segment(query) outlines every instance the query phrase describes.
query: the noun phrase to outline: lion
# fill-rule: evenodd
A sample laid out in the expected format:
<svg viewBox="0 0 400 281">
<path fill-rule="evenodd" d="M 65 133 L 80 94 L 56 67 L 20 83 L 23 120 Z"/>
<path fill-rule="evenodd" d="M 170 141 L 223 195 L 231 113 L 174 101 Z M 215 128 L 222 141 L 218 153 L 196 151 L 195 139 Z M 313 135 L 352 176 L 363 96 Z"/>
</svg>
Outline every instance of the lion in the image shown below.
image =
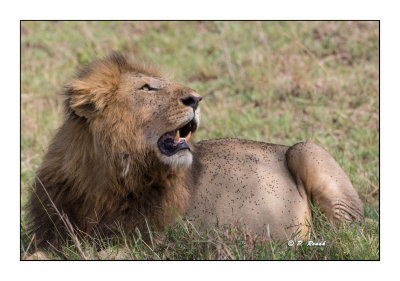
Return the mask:
<svg viewBox="0 0 400 281">
<path fill-rule="evenodd" d="M 104 58 L 95 61 L 83 68 L 71 82 L 64 87 L 64 121 L 52 141 L 38 171 L 27 206 L 28 232 L 35 237 L 36 246 L 40 249 L 51 245 L 57 247 L 64 243 L 74 229 L 89 236 L 98 233 L 110 238 L 122 228 L 127 238 L 139 232 L 146 233 L 150 228 L 162 229 L 173 222 L 176 216 L 184 215 L 193 221 L 211 226 L 217 224 L 224 225 L 239 221 L 255 234 L 268 234 L 272 239 L 281 240 L 287 239 L 296 233 L 306 234 L 310 230 L 307 222 L 311 220 L 310 201 L 318 203 L 330 221 L 360 221 L 363 216 L 363 208 L 359 197 L 346 174 L 327 151 L 315 144 L 308 142 L 288 146 L 231 138 L 206 140 L 195 143 L 192 139 L 200 124 L 200 104 L 202 97 L 194 90 L 166 79 L 156 70 L 131 61 L 125 55 L 115 52 Z"/>
</svg>

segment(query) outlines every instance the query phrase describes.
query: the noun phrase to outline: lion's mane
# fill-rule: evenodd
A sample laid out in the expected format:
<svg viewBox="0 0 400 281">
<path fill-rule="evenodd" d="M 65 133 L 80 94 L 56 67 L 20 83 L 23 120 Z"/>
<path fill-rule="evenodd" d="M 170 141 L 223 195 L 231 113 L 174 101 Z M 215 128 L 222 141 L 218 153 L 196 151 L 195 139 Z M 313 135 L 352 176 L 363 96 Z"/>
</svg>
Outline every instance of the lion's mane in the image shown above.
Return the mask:
<svg viewBox="0 0 400 281">
<path fill-rule="evenodd" d="M 181 213 L 185 209 L 189 194 L 184 182 L 183 171 L 171 168 L 160 162 L 152 152 L 147 150 L 140 136 L 143 122 L 141 117 L 149 105 L 143 105 L 141 111 L 132 115 L 119 95 L 119 85 L 122 75 L 129 73 L 140 73 L 153 76 L 160 76 L 155 70 L 131 62 L 122 55 L 115 53 L 104 59 L 97 61 L 84 68 L 71 83 L 67 85 L 63 93 L 65 97 L 64 107 L 65 111 L 65 119 L 50 145 L 37 174 L 27 208 L 28 231 L 35 236 L 37 247 L 48 246 L 48 242 L 57 247 L 65 240 L 70 232 L 68 222 L 82 235 L 98 233 L 107 237 L 123 230 L 127 238 L 136 233 L 136 228 L 143 232 L 147 230 L 147 224 L 159 228 L 170 222 L 175 212 Z"/>
</svg>

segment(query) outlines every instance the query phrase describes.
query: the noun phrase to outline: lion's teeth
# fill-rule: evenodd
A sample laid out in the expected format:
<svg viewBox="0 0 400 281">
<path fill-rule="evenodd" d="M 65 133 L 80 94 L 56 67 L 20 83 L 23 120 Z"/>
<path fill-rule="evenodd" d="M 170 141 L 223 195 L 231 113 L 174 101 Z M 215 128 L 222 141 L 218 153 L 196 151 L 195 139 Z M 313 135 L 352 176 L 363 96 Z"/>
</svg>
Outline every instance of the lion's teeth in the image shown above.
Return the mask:
<svg viewBox="0 0 400 281">
<path fill-rule="evenodd" d="M 191 136 L 191 130 L 189 133 L 185 138 L 186 142 L 188 142 Z"/>
<path fill-rule="evenodd" d="M 176 132 L 176 134 L 174 140 L 175 142 L 179 142 L 180 138 L 180 133 L 178 129 Z"/>
</svg>

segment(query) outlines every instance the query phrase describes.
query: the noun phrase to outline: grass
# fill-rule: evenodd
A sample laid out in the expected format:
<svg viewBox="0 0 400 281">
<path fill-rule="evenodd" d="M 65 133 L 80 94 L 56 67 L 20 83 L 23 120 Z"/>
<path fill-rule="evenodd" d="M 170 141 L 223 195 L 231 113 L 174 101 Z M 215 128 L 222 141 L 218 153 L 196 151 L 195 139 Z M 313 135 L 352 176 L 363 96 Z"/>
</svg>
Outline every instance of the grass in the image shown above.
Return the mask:
<svg viewBox="0 0 400 281">
<path fill-rule="evenodd" d="M 195 136 L 196 140 L 226 137 L 235 137 L 288 145 L 301 141 L 310 140 L 326 148 L 345 170 L 363 201 L 365 217 L 371 220 L 359 226 L 344 226 L 334 230 L 328 226 L 323 216 L 313 216 L 316 236 L 312 239 L 326 239 L 326 247 L 290 247 L 266 241 L 259 237 L 253 237 L 238 226 L 227 228 L 197 228 L 184 220 L 171 227 L 149 246 L 139 237 L 135 245 L 124 245 L 129 253 L 118 258 L 153 259 L 379 259 L 379 24 L 375 22 L 21 22 L 21 204 L 24 205 L 37 168 L 51 139 L 62 120 L 61 99 L 57 94 L 79 66 L 114 50 L 129 52 L 141 60 L 158 65 L 174 80 L 197 90 L 203 97 L 201 126 Z M 55 258 L 83 259 L 74 245 L 67 247 L 64 253 L 50 253 Z M 90 258 L 106 258 L 93 251 L 95 240 L 82 242 L 83 252 Z M 21 243 L 21 255 L 25 252 L 31 239 L 22 234 Z M 102 245 L 104 251 L 122 248 L 115 245 Z M 21 227 L 24 234 L 24 211 L 21 212 Z"/>
<path fill-rule="evenodd" d="M 327 260 L 375 260 L 379 255 L 379 244 L 374 243 L 375 237 L 379 236 L 377 223 L 372 221 L 366 221 L 359 225 L 352 224 L 332 226 L 318 208 L 314 206 L 314 213 L 319 215 L 314 216 L 312 223 L 314 231 L 306 239 L 302 240 L 293 237 L 294 245 L 289 245 L 288 241 L 280 242 L 272 241 L 265 237 L 255 235 L 249 232 L 238 223 L 231 226 L 215 227 L 195 226 L 186 218 L 178 219 L 174 225 L 169 227 L 162 233 L 152 233 L 152 240 L 145 242 L 139 232 L 130 240 L 121 232 L 122 240 L 116 241 L 106 240 L 98 234 L 93 237 L 79 240 L 79 244 L 74 243 L 66 244 L 61 251 L 53 251 L 48 253 L 50 259 L 86 260 L 91 259 L 123 260 L 127 259 L 154 260 L 314 260 L 318 259 Z M 28 239 L 23 239 L 24 243 L 21 250 L 25 253 L 29 246 Z M 316 244 L 310 244 L 309 240 Z"/>
</svg>

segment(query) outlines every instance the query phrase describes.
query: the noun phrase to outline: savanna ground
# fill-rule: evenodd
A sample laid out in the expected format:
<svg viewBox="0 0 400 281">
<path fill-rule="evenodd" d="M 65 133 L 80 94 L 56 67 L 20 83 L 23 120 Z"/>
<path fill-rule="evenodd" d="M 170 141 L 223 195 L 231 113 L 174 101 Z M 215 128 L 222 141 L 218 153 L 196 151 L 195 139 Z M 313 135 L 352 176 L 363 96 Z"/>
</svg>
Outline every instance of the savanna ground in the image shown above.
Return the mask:
<svg viewBox="0 0 400 281">
<path fill-rule="evenodd" d="M 206 228 L 195 226 L 184 220 L 169 228 L 158 238 L 146 244 L 138 234 L 134 244 L 110 244 L 99 237 L 65 246 L 62 252 L 52 251 L 47 254 L 54 259 L 216 259 L 346 259 L 379 260 L 379 22 L 21 22 L 21 205 L 24 206 L 35 173 L 51 139 L 62 120 L 60 91 L 62 85 L 69 81 L 78 67 L 113 50 L 118 50 L 132 54 L 138 59 L 158 65 L 169 78 L 195 89 L 203 96 L 201 125 L 194 140 L 227 137 L 234 137 L 287 145 L 306 140 L 312 141 L 327 149 L 345 170 L 363 201 L 366 221 L 360 225 L 339 226 L 334 230 L 316 208 L 312 222 L 314 230 L 309 239 L 318 242 L 326 241 L 325 246 L 313 247 L 305 245 L 289 247 L 286 243 L 269 242 L 262 237 L 256 237 L 239 226 Z M 25 235 L 24 212 L 22 208 L 21 215 L 21 258 L 35 250 L 30 238 Z"/>
</svg>

